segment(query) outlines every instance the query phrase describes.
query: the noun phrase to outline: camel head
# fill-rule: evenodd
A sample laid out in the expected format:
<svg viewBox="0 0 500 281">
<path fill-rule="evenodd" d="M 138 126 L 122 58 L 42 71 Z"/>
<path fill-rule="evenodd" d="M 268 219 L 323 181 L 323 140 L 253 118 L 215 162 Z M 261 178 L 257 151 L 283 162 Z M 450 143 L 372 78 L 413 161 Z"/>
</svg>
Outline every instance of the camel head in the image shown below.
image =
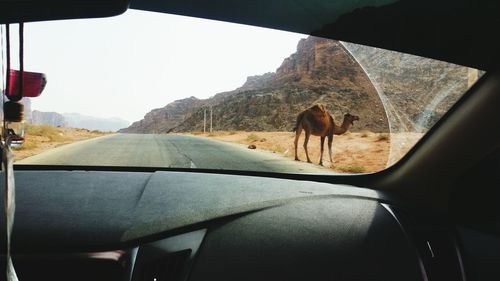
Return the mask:
<svg viewBox="0 0 500 281">
<path fill-rule="evenodd" d="M 344 115 L 344 123 L 345 123 L 349 124 L 353 126 L 355 124 L 352 122 L 356 121 L 359 121 L 359 117 L 355 115 L 350 115 L 352 114 L 348 113 Z"/>
</svg>

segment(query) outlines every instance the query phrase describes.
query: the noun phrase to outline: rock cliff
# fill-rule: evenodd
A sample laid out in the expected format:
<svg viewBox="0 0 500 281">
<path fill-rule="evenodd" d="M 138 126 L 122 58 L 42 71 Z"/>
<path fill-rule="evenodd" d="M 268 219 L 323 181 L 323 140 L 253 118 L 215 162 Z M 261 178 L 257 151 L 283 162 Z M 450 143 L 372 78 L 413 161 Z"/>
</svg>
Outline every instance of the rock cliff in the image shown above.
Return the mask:
<svg viewBox="0 0 500 281">
<path fill-rule="evenodd" d="M 299 112 L 315 103 L 324 103 L 339 124 L 343 114 L 349 112 L 360 116 L 361 120 L 357 122 L 353 130 L 388 131 L 388 124 L 383 107 L 376 91 L 364 71 L 340 42 L 314 37 L 310 37 L 299 41 L 296 52 L 284 60 L 275 72 L 249 77 L 244 85 L 232 91 L 217 94 L 208 99 L 200 100 L 193 97 L 176 101 L 162 108 L 154 110 L 147 114 L 144 119 L 121 131 L 137 133 L 158 133 L 203 130 L 204 111 L 211 106 L 213 111 L 213 126 L 215 130 L 292 130 L 296 117 Z"/>
<path fill-rule="evenodd" d="M 396 52 L 349 43 L 342 43 L 369 74 L 372 81 L 379 89 L 389 117 L 392 131 L 407 132 L 424 132 L 436 122 L 465 92 L 468 88 L 482 73 L 477 70 L 436 60 Z"/>
<path fill-rule="evenodd" d="M 175 101 L 162 108 L 155 109 L 145 115 L 144 119 L 135 122 L 127 128 L 119 130 L 119 132 L 130 133 L 158 133 L 165 132 L 177 126 L 183 122 L 203 106 L 208 104 L 209 100 L 201 100 L 194 97 L 191 97 Z"/>
</svg>

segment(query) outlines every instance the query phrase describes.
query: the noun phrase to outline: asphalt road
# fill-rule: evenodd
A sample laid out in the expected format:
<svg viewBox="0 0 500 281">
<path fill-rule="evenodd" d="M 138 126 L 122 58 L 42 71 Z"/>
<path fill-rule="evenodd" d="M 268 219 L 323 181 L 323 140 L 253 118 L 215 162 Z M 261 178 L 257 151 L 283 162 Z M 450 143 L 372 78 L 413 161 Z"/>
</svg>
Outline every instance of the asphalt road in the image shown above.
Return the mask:
<svg viewBox="0 0 500 281">
<path fill-rule="evenodd" d="M 289 173 L 332 173 L 331 170 L 312 164 L 297 161 L 269 152 L 248 149 L 242 145 L 221 142 L 200 137 L 173 135 L 131 134 L 117 134 L 78 142 L 62 146 L 22 160 L 14 164 L 75 165 L 114 166 L 170 167 L 244 170 Z"/>
</svg>

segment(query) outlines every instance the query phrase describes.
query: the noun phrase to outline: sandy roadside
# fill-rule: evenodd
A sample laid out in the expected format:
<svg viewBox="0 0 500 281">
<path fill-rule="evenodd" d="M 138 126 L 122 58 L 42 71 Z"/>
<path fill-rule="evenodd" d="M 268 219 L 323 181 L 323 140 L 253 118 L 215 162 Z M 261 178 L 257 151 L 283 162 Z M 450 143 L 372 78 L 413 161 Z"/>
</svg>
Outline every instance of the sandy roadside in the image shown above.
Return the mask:
<svg viewBox="0 0 500 281">
<path fill-rule="evenodd" d="M 110 134 L 97 131 L 91 131 L 86 129 L 66 128 L 53 128 L 57 130 L 56 137 L 52 136 L 40 135 L 34 135 L 28 134 L 25 138 L 25 143 L 21 147 L 13 149 L 15 160 L 16 161 L 35 155 L 39 154 L 45 151 L 67 144 L 79 141 L 102 136 Z"/>
<path fill-rule="evenodd" d="M 334 137 L 332 153 L 333 162 L 329 162 L 327 146 L 325 142 L 325 150 L 323 158 L 324 166 L 332 169 L 338 172 L 355 173 L 374 172 L 382 170 L 386 167 L 389 159 L 390 149 L 390 135 L 386 133 L 358 132 L 353 133 L 349 132 L 346 134 Z M 205 137 L 222 141 L 247 145 L 255 145 L 257 149 L 270 151 L 281 154 L 293 160 L 294 158 L 294 142 L 295 134 L 292 132 L 240 132 L 242 131 L 222 132 L 217 132 L 209 133 L 191 133 L 190 135 Z M 312 136 L 309 141 L 308 149 L 310 158 L 313 163 L 319 163 L 320 147 L 320 138 Z M 402 150 L 408 151 L 421 136 L 421 134 L 404 136 L 411 140 Z M 298 153 L 301 161 L 306 161 L 305 153 L 303 148 L 304 134 L 302 134 L 299 143 Z"/>
</svg>

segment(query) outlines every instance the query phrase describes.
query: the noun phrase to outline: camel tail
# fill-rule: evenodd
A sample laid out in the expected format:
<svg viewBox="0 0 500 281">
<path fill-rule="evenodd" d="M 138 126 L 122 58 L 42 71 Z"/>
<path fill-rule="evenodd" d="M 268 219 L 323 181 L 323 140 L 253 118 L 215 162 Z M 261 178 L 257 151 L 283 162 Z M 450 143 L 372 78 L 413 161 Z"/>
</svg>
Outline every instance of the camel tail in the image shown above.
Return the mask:
<svg viewBox="0 0 500 281">
<path fill-rule="evenodd" d="M 297 117 L 296 123 L 293 129 L 291 130 L 294 132 L 296 132 L 298 127 L 299 127 L 299 125 L 302 121 L 303 117 L 304 119 L 305 112 L 301 112 Z"/>
</svg>

